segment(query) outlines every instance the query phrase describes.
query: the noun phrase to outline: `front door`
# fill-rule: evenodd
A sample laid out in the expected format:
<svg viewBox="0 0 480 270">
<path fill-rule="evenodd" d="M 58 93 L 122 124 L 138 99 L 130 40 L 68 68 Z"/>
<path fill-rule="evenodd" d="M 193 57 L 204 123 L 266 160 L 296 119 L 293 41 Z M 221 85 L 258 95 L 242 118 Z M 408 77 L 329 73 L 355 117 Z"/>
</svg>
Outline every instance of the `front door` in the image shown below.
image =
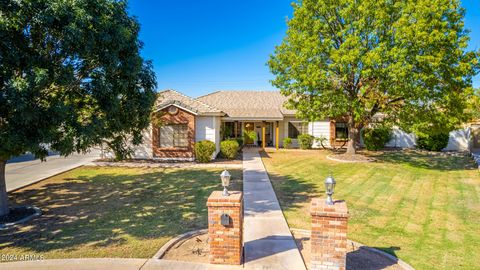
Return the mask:
<svg viewBox="0 0 480 270">
<path fill-rule="evenodd" d="M 255 127 L 254 123 L 248 122 L 246 122 L 244 128 L 244 136 L 245 144 L 254 144 L 254 140 L 255 138 L 254 133 L 255 135 Z"/>
</svg>

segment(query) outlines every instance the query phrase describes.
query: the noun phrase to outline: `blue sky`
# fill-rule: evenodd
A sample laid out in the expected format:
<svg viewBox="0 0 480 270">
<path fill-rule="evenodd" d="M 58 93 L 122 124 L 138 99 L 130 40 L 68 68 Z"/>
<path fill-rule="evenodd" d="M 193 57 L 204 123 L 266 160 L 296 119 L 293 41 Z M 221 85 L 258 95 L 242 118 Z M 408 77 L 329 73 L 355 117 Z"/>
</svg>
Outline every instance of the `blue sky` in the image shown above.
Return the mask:
<svg viewBox="0 0 480 270">
<path fill-rule="evenodd" d="M 272 77 L 266 63 L 275 46 L 280 43 L 286 31 L 286 18 L 292 15 L 291 0 L 264 0 L 260 1 L 246 0 L 239 1 L 209 0 L 201 1 L 129 0 L 130 13 L 138 18 L 142 26 L 140 38 L 145 44 L 142 54 L 145 58 L 153 60 L 158 83 L 158 90 L 174 89 L 194 97 L 218 90 L 274 90 L 269 81 Z M 462 0 L 462 4 L 466 9 L 465 26 L 471 30 L 470 49 L 480 49 L 480 2 L 476 0 Z M 474 87 L 480 87 L 480 75 L 474 79 Z"/>
</svg>

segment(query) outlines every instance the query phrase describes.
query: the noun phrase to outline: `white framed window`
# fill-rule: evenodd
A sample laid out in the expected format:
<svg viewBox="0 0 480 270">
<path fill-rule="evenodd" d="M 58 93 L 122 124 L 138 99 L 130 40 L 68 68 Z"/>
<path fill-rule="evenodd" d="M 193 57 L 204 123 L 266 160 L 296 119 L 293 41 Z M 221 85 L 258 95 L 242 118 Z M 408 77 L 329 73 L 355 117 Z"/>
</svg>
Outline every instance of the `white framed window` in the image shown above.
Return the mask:
<svg viewBox="0 0 480 270">
<path fill-rule="evenodd" d="M 189 146 L 188 137 L 188 124 L 176 124 L 174 125 L 164 125 L 160 127 L 160 148 L 185 148 Z"/>
</svg>

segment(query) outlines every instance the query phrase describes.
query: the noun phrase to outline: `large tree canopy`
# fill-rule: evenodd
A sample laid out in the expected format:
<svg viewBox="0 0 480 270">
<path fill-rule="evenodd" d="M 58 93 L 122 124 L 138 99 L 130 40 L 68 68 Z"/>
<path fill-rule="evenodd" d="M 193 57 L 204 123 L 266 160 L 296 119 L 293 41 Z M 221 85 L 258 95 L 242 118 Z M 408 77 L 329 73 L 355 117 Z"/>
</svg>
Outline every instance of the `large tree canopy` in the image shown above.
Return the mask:
<svg viewBox="0 0 480 270">
<path fill-rule="evenodd" d="M 114 142 L 129 135 L 138 141 L 144 128 L 148 125 L 150 112 L 155 96 L 154 89 L 156 85 L 151 63 L 144 61 L 140 55 L 142 44 L 138 39 L 139 25 L 135 18 L 128 15 L 126 1 L 104 0 L 25 0 L 21 1 L 0 1 L 0 173 L 0 215 L 5 215 L 8 211 L 3 170 L 9 157 L 29 151 L 42 159 L 47 153 L 47 147 L 56 150 L 65 155 L 86 150 L 105 141 Z"/>
<path fill-rule="evenodd" d="M 478 73 L 480 53 L 467 51 L 468 35 L 463 23 L 464 13 L 458 0 L 408 0 L 404 1 L 388 0 L 304 0 L 294 4 L 294 17 L 288 21 L 287 35 L 271 57 L 268 65 L 275 76 L 273 83 L 283 94 L 289 97 L 289 106 L 297 110 L 299 117 L 308 120 L 342 117 L 347 120 L 349 129 L 349 141 L 347 153 L 354 154 L 359 130 L 372 122 L 373 116 L 382 113 L 385 122 L 391 121 L 409 130 L 439 132 L 451 129 L 466 119 L 465 111 L 467 100 L 472 96 L 471 77 Z"/>
</svg>

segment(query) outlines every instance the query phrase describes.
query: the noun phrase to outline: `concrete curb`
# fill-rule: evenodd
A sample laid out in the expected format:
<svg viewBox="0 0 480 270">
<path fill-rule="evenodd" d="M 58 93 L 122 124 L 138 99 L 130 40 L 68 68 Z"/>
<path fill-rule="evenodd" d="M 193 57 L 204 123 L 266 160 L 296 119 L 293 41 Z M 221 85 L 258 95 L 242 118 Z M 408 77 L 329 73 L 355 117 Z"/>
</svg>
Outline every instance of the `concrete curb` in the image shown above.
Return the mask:
<svg viewBox="0 0 480 270">
<path fill-rule="evenodd" d="M 153 259 L 160 259 L 164 256 L 167 251 L 171 249 L 174 245 L 178 243 L 186 240 L 195 236 L 203 234 L 208 233 L 208 229 L 200 229 L 202 230 L 198 230 L 192 231 L 179 235 L 172 239 L 162 246 L 152 258 Z"/>
<path fill-rule="evenodd" d="M 51 270 L 105 270 L 109 269 L 122 270 L 139 270 L 147 263 L 148 259 L 139 259 L 131 258 L 133 259 L 121 258 L 85 258 L 83 259 L 55 259 L 41 260 L 21 261 L 0 263 L 0 270 Z"/>
<path fill-rule="evenodd" d="M 376 161 L 374 160 L 345 160 L 337 159 L 333 157 L 331 156 L 333 155 L 329 155 L 325 157 L 327 158 L 326 159 L 337 162 L 346 163 L 371 163 Z"/>
<path fill-rule="evenodd" d="M 83 270 L 166 270 L 241 270 L 244 268 L 239 265 L 215 265 L 209 264 L 167 260 L 132 258 L 85 258 L 81 259 L 58 259 L 38 260 L 24 261 L 6 262 L 0 263 L 0 270 Z"/>
<path fill-rule="evenodd" d="M 390 254 L 380 250 L 365 245 L 348 239 L 348 243 L 349 242 L 355 246 L 366 249 L 379 255 L 385 257 L 393 262 L 394 262 L 406 270 L 415 270 L 412 266 L 400 259 Z M 291 231 L 300 233 L 301 234 L 308 235 L 312 234 L 310 230 L 301 229 L 291 228 Z"/>
</svg>

